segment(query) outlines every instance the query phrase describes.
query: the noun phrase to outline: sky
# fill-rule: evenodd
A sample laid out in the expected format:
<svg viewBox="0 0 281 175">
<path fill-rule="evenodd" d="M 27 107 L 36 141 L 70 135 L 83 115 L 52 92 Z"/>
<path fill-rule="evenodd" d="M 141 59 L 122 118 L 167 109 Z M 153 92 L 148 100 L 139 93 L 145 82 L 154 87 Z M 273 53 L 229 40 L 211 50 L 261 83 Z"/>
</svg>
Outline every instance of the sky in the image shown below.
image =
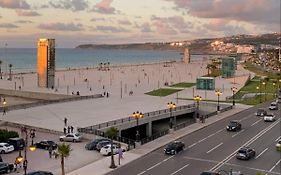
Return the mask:
<svg viewBox="0 0 281 175">
<path fill-rule="evenodd" d="M 211 38 L 229 36 L 239 34 L 259 34 L 276 32 L 280 32 L 280 0 L 0 0 L 0 48 L 7 47 L 14 48 L 35 48 L 38 38 L 55 38 L 57 47 L 64 48 L 72 48 L 81 44 L 117 44 L 132 43 L 161 42 L 180 41 L 204 38 Z"/>
</svg>

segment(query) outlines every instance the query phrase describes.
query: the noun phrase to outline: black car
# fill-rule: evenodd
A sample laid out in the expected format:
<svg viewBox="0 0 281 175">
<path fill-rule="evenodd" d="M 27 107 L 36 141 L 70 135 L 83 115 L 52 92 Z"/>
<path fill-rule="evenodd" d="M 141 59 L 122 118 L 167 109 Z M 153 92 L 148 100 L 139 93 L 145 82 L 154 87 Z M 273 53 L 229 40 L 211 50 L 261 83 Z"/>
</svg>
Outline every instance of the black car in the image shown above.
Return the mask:
<svg viewBox="0 0 281 175">
<path fill-rule="evenodd" d="M 211 171 L 205 171 L 200 174 L 201 175 L 222 175 L 220 173 Z"/>
<path fill-rule="evenodd" d="M 55 175 L 51 172 L 45 171 L 35 171 L 27 173 L 27 175 Z"/>
<path fill-rule="evenodd" d="M 183 150 L 184 150 L 185 146 L 186 145 L 182 142 L 178 141 L 175 141 L 167 145 L 165 149 L 164 148 L 164 153 L 170 155 L 174 155 Z"/>
<path fill-rule="evenodd" d="M 106 141 L 111 141 L 109 139 L 103 138 L 98 138 L 100 139 L 96 139 L 87 143 L 85 146 L 85 149 L 90 150 L 96 150 L 97 148 L 96 147 L 99 142 Z"/>
<path fill-rule="evenodd" d="M 3 174 L 11 172 L 13 169 L 13 164 L 3 163 L 5 162 L 0 162 L 0 174 Z"/>
<path fill-rule="evenodd" d="M 236 155 L 236 157 L 237 159 L 248 160 L 256 156 L 254 155 L 256 154 L 254 149 L 247 147 L 243 147 L 239 149 Z"/>
<path fill-rule="evenodd" d="M 242 126 L 241 123 L 240 123 L 237 121 L 230 121 L 230 122 L 226 128 L 228 131 L 236 131 L 241 130 Z"/>
<path fill-rule="evenodd" d="M 52 147 L 53 150 L 57 149 L 57 144 L 53 141 L 48 140 L 45 140 L 35 143 L 36 148 L 38 148 L 48 150 L 50 146 L 51 147 Z"/>
<path fill-rule="evenodd" d="M 267 114 L 267 111 L 264 109 L 260 109 L 262 108 L 256 110 L 258 111 L 254 114 L 257 116 L 263 116 Z"/>
</svg>

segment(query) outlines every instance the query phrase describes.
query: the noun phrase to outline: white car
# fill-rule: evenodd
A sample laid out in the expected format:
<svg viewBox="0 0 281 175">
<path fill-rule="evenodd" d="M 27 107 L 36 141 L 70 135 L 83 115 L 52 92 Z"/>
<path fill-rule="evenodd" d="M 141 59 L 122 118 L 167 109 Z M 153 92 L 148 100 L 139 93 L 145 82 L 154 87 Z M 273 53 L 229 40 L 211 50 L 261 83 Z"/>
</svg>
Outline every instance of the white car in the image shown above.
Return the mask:
<svg viewBox="0 0 281 175">
<path fill-rule="evenodd" d="M 107 156 L 111 155 L 111 144 L 109 144 L 101 148 L 100 153 L 103 155 Z M 121 147 L 115 144 L 113 144 L 113 154 L 116 154 L 120 152 L 118 151 L 120 151 L 124 152 L 125 150 L 126 149 L 120 148 Z"/>
<path fill-rule="evenodd" d="M 0 143 L 0 152 L 1 154 L 8 153 L 14 151 L 14 146 L 7 143 Z"/>
<path fill-rule="evenodd" d="M 263 118 L 265 122 L 269 121 L 267 122 L 273 122 L 277 119 L 275 119 L 275 115 L 273 114 L 268 114 L 263 117 Z"/>
<path fill-rule="evenodd" d="M 272 102 L 268 108 L 271 110 L 277 110 L 278 109 L 278 105 L 277 102 Z"/>
<path fill-rule="evenodd" d="M 80 134 L 76 133 L 70 133 L 63 136 L 60 136 L 59 140 L 61 141 L 76 142 L 80 142 L 82 137 Z"/>
<path fill-rule="evenodd" d="M 276 148 L 279 152 L 279 149 L 281 152 L 281 139 L 279 139 L 276 144 Z"/>
</svg>

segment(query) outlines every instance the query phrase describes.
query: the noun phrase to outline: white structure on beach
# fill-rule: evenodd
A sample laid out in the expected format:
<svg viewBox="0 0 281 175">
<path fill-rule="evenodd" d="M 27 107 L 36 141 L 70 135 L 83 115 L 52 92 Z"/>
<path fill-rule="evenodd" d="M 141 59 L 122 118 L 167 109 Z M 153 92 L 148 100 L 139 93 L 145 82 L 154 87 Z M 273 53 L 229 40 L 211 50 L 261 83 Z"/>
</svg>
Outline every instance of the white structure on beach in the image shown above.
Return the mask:
<svg viewBox="0 0 281 175">
<path fill-rule="evenodd" d="M 38 50 L 37 53 L 37 63 L 38 87 L 54 88 L 55 76 L 55 39 L 47 39 L 43 38 L 45 39 L 39 39 L 37 45 Z"/>
<path fill-rule="evenodd" d="M 185 64 L 191 63 L 190 62 L 190 52 L 188 48 L 185 48 L 184 53 L 184 55 L 183 60 Z"/>
</svg>

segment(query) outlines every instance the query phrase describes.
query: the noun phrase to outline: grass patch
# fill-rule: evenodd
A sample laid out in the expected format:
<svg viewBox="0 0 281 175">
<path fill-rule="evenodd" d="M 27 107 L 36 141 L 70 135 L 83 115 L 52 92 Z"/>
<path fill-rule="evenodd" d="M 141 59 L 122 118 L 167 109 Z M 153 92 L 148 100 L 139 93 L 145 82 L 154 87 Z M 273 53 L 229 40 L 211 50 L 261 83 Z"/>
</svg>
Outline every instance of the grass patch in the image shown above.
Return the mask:
<svg viewBox="0 0 281 175">
<path fill-rule="evenodd" d="M 178 83 L 170 86 L 171 87 L 175 87 L 188 88 L 194 86 L 196 83 L 180 82 L 182 83 Z"/>
<path fill-rule="evenodd" d="M 265 70 L 258 67 L 250 63 L 244 63 L 244 68 L 250 71 L 255 73 L 256 74 L 260 76 L 265 76 L 269 78 L 270 79 L 280 79 L 280 73 L 270 72 L 265 71 Z"/>
<path fill-rule="evenodd" d="M 145 94 L 153 96 L 159 96 L 161 97 L 170 95 L 179 91 L 180 91 L 182 90 L 175 89 L 171 89 L 159 88 L 161 89 L 154 90 L 147 93 L 145 93 Z"/>
<path fill-rule="evenodd" d="M 261 96 L 258 95 L 254 98 L 252 98 L 241 100 L 239 103 L 247 105 L 255 105 L 260 104 L 260 100 L 262 103 L 266 101 L 271 100 L 275 99 L 275 96 L 273 95 L 266 95 L 266 100 L 265 99 L 265 95 L 261 95 Z"/>
</svg>

